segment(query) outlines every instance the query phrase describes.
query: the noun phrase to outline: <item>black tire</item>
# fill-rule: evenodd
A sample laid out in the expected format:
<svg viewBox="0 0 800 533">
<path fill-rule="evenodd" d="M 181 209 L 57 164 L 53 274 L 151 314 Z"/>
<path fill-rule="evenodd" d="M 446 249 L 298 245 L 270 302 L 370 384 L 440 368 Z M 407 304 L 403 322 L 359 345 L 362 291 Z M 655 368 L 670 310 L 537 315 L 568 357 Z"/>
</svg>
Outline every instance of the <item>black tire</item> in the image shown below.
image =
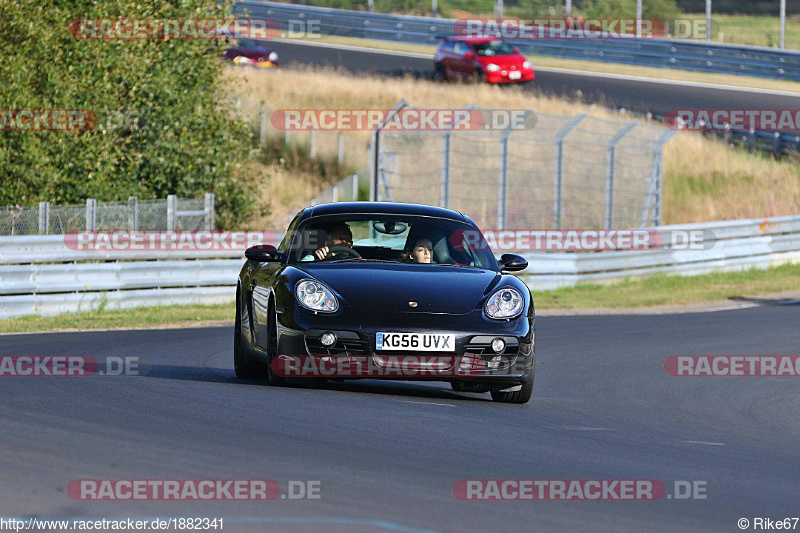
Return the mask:
<svg viewBox="0 0 800 533">
<path fill-rule="evenodd" d="M 234 332 L 234 345 L 233 350 L 234 354 L 234 370 L 238 378 L 247 379 L 255 379 L 260 377 L 257 366 L 253 364 L 245 346 L 243 346 L 241 330 L 241 306 L 240 291 L 237 286 L 236 301 L 236 312 Z"/>
<path fill-rule="evenodd" d="M 451 382 L 451 386 L 454 391 L 458 392 L 481 393 L 486 393 L 489 389 L 485 386 L 478 383 L 472 383 L 459 381 Z"/>
<path fill-rule="evenodd" d="M 534 377 L 533 370 L 531 370 L 529 380 L 521 386 L 520 390 L 509 392 L 502 392 L 498 390 L 491 391 L 491 396 L 494 401 L 502 403 L 524 404 L 531 400 L 534 382 Z"/>
<path fill-rule="evenodd" d="M 274 303 L 270 302 L 268 313 L 268 331 L 269 337 L 267 341 L 267 363 L 265 376 L 268 384 L 274 386 L 280 386 L 285 384 L 284 378 L 276 374 L 273 370 L 273 363 L 277 358 L 278 353 L 277 334 L 277 318 L 275 310 Z"/>
<path fill-rule="evenodd" d="M 447 81 L 447 77 L 446 70 L 443 64 L 437 62 L 434 66 L 434 80 L 442 82 Z"/>
<path fill-rule="evenodd" d="M 483 70 L 479 68 L 476 68 L 473 73 L 470 79 L 472 81 L 476 83 L 480 84 L 484 83 L 485 79 Z"/>
</svg>

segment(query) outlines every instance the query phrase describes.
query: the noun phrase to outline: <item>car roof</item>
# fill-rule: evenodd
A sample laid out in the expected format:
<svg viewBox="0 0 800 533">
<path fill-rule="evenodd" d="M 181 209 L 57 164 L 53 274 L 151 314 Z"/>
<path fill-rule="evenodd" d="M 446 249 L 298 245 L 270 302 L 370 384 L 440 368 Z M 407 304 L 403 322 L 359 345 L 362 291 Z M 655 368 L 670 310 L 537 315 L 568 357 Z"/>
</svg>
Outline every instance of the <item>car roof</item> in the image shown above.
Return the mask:
<svg viewBox="0 0 800 533">
<path fill-rule="evenodd" d="M 456 211 L 439 207 L 417 204 L 390 202 L 334 202 L 336 203 L 321 204 L 304 209 L 300 217 L 301 220 L 319 216 L 343 214 L 387 214 L 410 215 L 438 217 L 457 221 L 472 222 L 468 218 Z"/>
<path fill-rule="evenodd" d="M 480 43 L 489 42 L 497 40 L 502 40 L 497 37 L 489 37 L 485 36 L 481 37 L 471 36 L 453 36 L 445 39 L 451 41 L 458 41 L 474 43 Z"/>
</svg>

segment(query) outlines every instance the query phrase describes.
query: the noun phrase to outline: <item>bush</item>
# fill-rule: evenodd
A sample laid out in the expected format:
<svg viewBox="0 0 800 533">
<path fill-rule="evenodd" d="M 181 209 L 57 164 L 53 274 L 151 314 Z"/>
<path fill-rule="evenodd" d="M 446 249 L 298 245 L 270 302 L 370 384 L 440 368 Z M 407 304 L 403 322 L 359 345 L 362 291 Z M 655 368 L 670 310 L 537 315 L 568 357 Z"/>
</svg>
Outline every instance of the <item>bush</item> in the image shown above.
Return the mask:
<svg viewBox="0 0 800 533">
<path fill-rule="evenodd" d="M 39 201 L 78 203 L 89 197 L 105 201 L 122 200 L 132 195 L 142 198 L 165 198 L 169 193 L 191 198 L 205 192 L 217 193 L 219 224 L 234 224 L 250 217 L 253 205 L 248 189 L 247 162 L 254 144 L 252 131 L 229 112 L 232 107 L 222 77 L 223 64 L 213 40 L 76 40 L 66 32 L 69 21 L 84 18 L 188 18 L 225 17 L 230 9 L 212 0 L 42 0 L 32 1 L 0 0 L 0 80 L 0 105 L 5 109 L 90 109 L 101 119 L 94 131 L 0 131 L 0 204 L 32 205 Z"/>
</svg>

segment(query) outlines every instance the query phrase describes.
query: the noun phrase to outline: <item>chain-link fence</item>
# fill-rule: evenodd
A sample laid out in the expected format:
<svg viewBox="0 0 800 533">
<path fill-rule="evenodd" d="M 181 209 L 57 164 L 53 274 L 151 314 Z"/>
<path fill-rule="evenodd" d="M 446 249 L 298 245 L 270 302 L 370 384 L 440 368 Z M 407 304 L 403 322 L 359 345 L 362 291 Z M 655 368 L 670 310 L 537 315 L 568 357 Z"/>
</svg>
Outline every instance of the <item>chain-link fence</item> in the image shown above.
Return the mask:
<svg viewBox="0 0 800 533">
<path fill-rule="evenodd" d="M 65 234 L 71 231 L 124 229 L 139 230 L 197 230 L 214 228 L 214 216 L 215 194 L 208 193 L 200 199 L 180 198 L 170 194 L 167 199 L 153 200 L 142 200 L 132 197 L 123 202 L 98 202 L 94 199 L 87 199 L 86 204 L 72 205 L 52 206 L 47 202 L 40 202 L 38 207 L 10 206 L 0 208 L 0 235 L 28 235 Z"/>
<path fill-rule="evenodd" d="M 661 225 L 662 151 L 664 144 L 677 132 L 648 124 L 603 119 L 585 115 L 565 116 L 527 112 L 522 117 L 528 126 L 454 131 L 392 131 L 380 129 L 374 133 L 371 171 L 374 193 L 372 199 L 438 205 L 466 213 L 483 228 L 624 228 Z M 402 100 L 392 111 L 414 108 Z M 484 116 L 491 117 L 496 110 L 480 109 Z M 465 108 L 474 113 L 478 108 Z"/>
</svg>

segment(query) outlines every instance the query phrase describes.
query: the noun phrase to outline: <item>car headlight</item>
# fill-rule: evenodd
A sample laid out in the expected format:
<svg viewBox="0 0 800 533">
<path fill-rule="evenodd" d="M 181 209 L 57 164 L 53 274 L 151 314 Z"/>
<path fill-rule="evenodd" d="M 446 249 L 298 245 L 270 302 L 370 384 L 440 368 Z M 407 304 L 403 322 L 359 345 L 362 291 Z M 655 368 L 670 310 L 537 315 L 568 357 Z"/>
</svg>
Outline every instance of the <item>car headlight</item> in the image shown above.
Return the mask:
<svg viewBox="0 0 800 533">
<path fill-rule="evenodd" d="M 522 294 L 517 289 L 506 287 L 498 290 L 489 297 L 484 305 L 484 309 L 487 315 L 493 319 L 509 319 L 514 318 L 522 312 L 524 305 L 524 299 Z"/>
<path fill-rule="evenodd" d="M 532 68 L 532 64 L 530 62 L 526 61 L 525 60 L 522 64 L 522 68 L 526 69 L 530 69 Z"/>
<path fill-rule="evenodd" d="M 487 71 L 491 72 L 495 72 L 500 70 L 500 67 L 497 65 L 492 63 L 488 63 L 486 67 Z"/>
<path fill-rule="evenodd" d="M 302 280 L 296 285 L 295 292 L 297 301 L 302 306 L 310 310 L 320 312 L 331 313 L 337 311 L 339 306 L 338 301 L 330 289 L 320 282 L 312 280 Z"/>
<path fill-rule="evenodd" d="M 278 54 L 275 52 L 270 52 L 269 57 L 268 55 L 269 61 L 273 62 L 273 63 L 278 61 Z"/>
</svg>

